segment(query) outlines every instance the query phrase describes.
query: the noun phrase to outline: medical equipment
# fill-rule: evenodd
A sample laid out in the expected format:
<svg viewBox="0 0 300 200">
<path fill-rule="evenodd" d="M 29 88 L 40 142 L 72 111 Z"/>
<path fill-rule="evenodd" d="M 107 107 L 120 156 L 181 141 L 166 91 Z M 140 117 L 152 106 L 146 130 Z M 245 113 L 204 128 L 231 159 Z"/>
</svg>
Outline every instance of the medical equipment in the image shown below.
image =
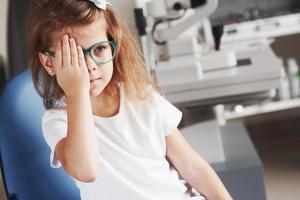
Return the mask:
<svg viewBox="0 0 300 200">
<path fill-rule="evenodd" d="M 157 81 L 161 85 L 175 80 L 181 82 L 202 79 L 204 71 L 208 71 L 235 66 L 237 61 L 234 52 L 225 51 L 212 52 L 207 50 L 214 48 L 211 26 L 206 16 L 215 10 L 217 5 L 217 1 L 194 1 L 152 1 L 146 4 L 146 11 L 147 15 L 144 19 L 143 11 L 136 9 L 136 15 L 137 23 L 142 40 L 143 51 L 145 52 L 145 59 L 147 66 L 150 66 L 150 70 Z M 199 38 L 198 28 L 203 27 L 203 37 Z M 202 45 L 199 45 L 199 39 L 206 41 Z M 148 29 L 148 34 L 147 36 L 146 18 Z M 187 9 L 189 8 L 195 8 L 195 10 Z"/>
<path fill-rule="evenodd" d="M 136 0 L 136 22 L 142 41 L 146 64 L 150 66 L 149 70 L 158 84 L 162 89 L 168 100 L 182 108 L 201 106 L 208 106 L 213 107 L 218 104 L 234 103 L 255 100 L 263 100 L 273 98 L 275 89 L 280 86 L 280 63 L 266 41 L 266 45 L 258 46 L 238 51 L 228 50 L 214 51 L 215 47 L 210 22 L 207 17 L 217 8 L 218 0 L 167 0 L 163 1 L 153 0 L 144 4 Z M 227 124 L 222 115 L 222 106 L 215 107 L 216 119 L 185 127 L 181 131 L 194 148 L 207 160 L 212 164 L 232 194 L 234 199 L 266 199 L 265 195 L 261 164 L 242 124 Z M 252 189 L 251 195 L 246 192 L 245 188 Z M 243 182 L 239 181 L 240 176 L 244 178 Z"/>
<path fill-rule="evenodd" d="M 206 1 L 188 0 L 175 1 L 173 0 L 159 1 L 154 0 L 147 3 L 144 7 L 147 26 L 144 26 L 143 36 L 146 37 L 148 44 L 144 45 L 143 49 L 147 49 L 150 55 L 146 60 L 153 60 L 148 64 L 154 77 L 159 85 L 163 90 L 170 101 L 177 104 L 196 102 L 203 104 L 211 104 L 222 103 L 225 96 L 228 100 L 235 98 L 239 99 L 241 95 L 245 95 L 249 97 L 249 94 L 261 94 L 272 89 L 279 87 L 280 72 L 278 60 L 274 54 L 268 46 L 237 52 L 233 51 L 214 51 L 208 48 L 206 41 L 199 43 L 199 29 L 204 24 L 205 32 L 209 32 L 210 27 L 206 26 L 207 21 L 206 17 L 216 9 L 217 5 L 217 0 Z M 188 14 L 188 8 L 195 8 Z M 143 19 L 142 15 L 139 19 Z"/>
</svg>

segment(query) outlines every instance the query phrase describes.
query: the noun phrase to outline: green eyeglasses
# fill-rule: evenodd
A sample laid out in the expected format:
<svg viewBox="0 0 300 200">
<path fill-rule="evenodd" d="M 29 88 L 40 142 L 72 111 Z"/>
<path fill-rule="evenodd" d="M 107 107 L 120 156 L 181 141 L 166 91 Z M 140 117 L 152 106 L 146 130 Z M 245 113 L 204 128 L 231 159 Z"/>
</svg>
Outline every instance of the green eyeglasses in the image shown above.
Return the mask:
<svg viewBox="0 0 300 200">
<path fill-rule="evenodd" d="M 90 47 L 86 49 L 83 49 L 83 53 L 87 55 L 97 64 L 102 64 L 107 63 L 114 59 L 116 55 L 116 51 L 117 41 L 113 40 L 109 41 L 102 41 L 93 45 Z M 44 53 L 46 54 L 44 55 L 55 57 L 55 52 L 46 50 Z"/>
</svg>

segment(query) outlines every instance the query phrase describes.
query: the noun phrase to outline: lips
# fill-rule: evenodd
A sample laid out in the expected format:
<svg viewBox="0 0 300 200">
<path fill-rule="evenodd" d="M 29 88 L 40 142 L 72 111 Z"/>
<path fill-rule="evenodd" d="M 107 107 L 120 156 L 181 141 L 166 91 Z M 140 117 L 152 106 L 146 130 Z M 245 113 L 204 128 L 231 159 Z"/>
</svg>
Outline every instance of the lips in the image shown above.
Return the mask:
<svg viewBox="0 0 300 200">
<path fill-rule="evenodd" d="M 91 79 L 90 82 L 91 83 L 96 81 L 102 79 L 100 76 L 99 78 Z"/>
</svg>

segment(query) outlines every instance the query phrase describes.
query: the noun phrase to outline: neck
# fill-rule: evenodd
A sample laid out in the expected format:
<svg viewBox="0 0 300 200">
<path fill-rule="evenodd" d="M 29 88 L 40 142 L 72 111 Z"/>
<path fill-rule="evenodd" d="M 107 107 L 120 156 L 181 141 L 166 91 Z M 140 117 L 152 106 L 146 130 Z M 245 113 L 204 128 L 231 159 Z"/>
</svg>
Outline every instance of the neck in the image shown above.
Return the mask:
<svg viewBox="0 0 300 200">
<path fill-rule="evenodd" d="M 101 94 L 95 97 L 92 97 L 91 95 L 91 103 L 93 114 L 102 117 L 111 117 L 115 115 L 119 112 L 120 100 L 119 94 L 117 97 L 113 97 L 108 95 L 103 92 Z"/>
</svg>

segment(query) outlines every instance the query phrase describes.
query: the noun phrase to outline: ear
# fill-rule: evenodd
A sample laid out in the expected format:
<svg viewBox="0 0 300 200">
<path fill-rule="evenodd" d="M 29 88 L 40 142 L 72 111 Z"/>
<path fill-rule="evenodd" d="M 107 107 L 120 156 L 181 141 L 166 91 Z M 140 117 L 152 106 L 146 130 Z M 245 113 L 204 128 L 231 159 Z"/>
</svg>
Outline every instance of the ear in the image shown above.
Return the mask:
<svg viewBox="0 0 300 200">
<path fill-rule="evenodd" d="M 52 64 L 52 61 L 50 56 L 48 56 L 43 53 L 39 52 L 39 58 L 41 63 L 50 76 L 53 76 L 55 74 L 54 71 Z"/>
</svg>

